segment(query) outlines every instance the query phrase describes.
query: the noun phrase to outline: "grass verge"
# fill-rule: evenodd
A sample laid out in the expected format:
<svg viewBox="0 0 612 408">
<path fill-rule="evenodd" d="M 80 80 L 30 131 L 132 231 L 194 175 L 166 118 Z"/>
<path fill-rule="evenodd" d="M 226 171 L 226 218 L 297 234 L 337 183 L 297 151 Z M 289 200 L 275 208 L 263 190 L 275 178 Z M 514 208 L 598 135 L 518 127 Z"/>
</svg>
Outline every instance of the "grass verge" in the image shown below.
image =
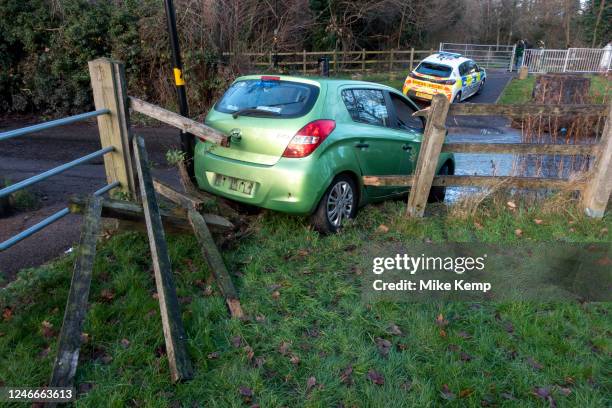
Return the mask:
<svg viewBox="0 0 612 408">
<path fill-rule="evenodd" d="M 529 75 L 526 79 L 520 80 L 514 77 L 504 90 L 498 101 L 499 104 L 520 104 L 529 103 L 531 100 L 533 88 L 535 84 L 536 75 Z M 612 92 L 609 79 L 602 75 L 587 75 L 591 78 L 590 95 L 593 102 L 601 104 L 610 99 Z"/>
<path fill-rule="evenodd" d="M 355 222 L 338 235 L 323 237 L 312 231 L 303 219 L 265 212 L 253 220 L 253 234 L 223 253 L 238 286 L 243 307 L 252 319 L 244 322 L 230 320 L 194 238 L 187 236 L 169 237 L 169 248 L 181 301 L 190 352 L 196 371 L 194 380 L 173 386 L 170 381 L 146 236 L 134 232 L 117 235 L 99 245 L 76 383 L 81 394 L 78 406 L 196 406 L 231 407 L 258 405 L 264 407 L 293 406 L 325 407 L 340 406 L 551 406 L 603 407 L 610 403 L 610 304 L 580 303 L 547 304 L 515 303 L 363 304 L 360 297 L 361 264 L 372 243 L 380 246 L 419 241 L 504 242 L 535 241 L 610 242 L 610 216 L 602 220 L 588 219 L 569 204 L 557 212 L 520 205 L 515 209 L 485 205 L 466 216 L 441 215 L 422 219 L 405 219 L 405 203 L 391 202 L 364 208 Z M 0 306 L 4 312 L 0 324 L 0 385 L 40 386 L 46 384 L 50 375 L 74 258 L 69 255 L 43 267 L 21 271 L 17 280 L 0 292 Z M 380 339 L 388 341 L 386 358 L 380 351 Z M 381 233 L 381 223 L 389 229 Z"/>
</svg>

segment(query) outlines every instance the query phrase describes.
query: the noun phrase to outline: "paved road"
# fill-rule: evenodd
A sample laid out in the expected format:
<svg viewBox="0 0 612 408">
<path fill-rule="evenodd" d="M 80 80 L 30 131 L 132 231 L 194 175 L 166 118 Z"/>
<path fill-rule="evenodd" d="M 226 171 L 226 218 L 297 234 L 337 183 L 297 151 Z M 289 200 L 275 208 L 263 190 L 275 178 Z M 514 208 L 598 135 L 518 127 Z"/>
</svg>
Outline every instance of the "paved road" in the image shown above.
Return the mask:
<svg viewBox="0 0 612 408">
<path fill-rule="evenodd" d="M 92 122 L 79 123 L 1 142 L 0 157 L 0 179 L 21 180 L 96 150 L 100 148 L 96 124 Z M 0 241 L 4 240 L 64 207 L 68 195 L 89 193 L 106 184 L 102 160 L 99 159 L 32 186 L 31 190 L 40 198 L 41 208 L 36 211 L 15 214 L 0 220 Z M 0 253 L 0 275 L 4 274 L 6 280 L 11 280 L 16 272 L 23 268 L 37 266 L 62 254 L 78 242 L 80 225 L 80 216 L 69 215 L 41 232 Z M 150 156 L 155 165 L 154 176 L 177 186 L 179 180 L 174 170 L 165 165 L 165 152 L 171 148 L 177 148 L 179 143 L 178 131 L 168 127 L 140 127 L 135 131 L 145 138 Z M 481 94 L 469 99 L 466 103 L 494 103 L 511 76 L 507 73 L 490 72 L 486 86 Z M 460 118 L 449 118 L 450 133 L 475 132 L 475 128 L 502 126 L 504 122 L 491 117 L 485 118 L 464 117 Z M 37 123 L 37 118 L 3 118 L 0 122 L 0 130 L 7 130 Z"/>
</svg>

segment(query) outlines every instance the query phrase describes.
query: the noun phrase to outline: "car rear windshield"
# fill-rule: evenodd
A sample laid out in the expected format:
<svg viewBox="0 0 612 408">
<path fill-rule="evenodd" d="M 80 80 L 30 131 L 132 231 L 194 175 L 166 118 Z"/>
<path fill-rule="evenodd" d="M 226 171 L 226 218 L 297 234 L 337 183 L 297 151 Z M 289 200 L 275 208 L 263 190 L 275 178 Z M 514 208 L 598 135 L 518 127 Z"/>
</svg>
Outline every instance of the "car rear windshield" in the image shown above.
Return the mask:
<svg viewBox="0 0 612 408">
<path fill-rule="evenodd" d="M 319 93 L 319 88 L 313 85 L 289 81 L 263 78 L 243 80 L 236 82 L 229 88 L 215 107 L 216 110 L 225 113 L 234 113 L 243 110 L 249 116 L 272 118 L 293 118 L 302 116 L 309 112 L 313 106 Z"/>
<path fill-rule="evenodd" d="M 427 62 L 423 62 L 417 67 L 416 72 L 422 74 L 446 78 L 451 76 L 452 68 L 448 66 L 434 63 Z"/>
</svg>

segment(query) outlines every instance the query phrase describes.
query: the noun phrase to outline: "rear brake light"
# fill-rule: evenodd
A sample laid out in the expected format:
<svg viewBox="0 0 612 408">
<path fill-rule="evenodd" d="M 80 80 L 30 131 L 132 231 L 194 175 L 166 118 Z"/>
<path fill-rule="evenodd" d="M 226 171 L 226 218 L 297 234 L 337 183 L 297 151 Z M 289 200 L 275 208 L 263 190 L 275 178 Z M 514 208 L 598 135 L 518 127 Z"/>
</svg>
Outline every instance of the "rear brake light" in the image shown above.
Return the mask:
<svg viewBox="0 0 612 408">
<path fill-rule="evenodd" d="M 261 78 L 260 79 L 264 81 L 280 81 L 280 77 L 278 76 L 261 76 Z"/>
<path fill-rule="evenodd" d="M 302 158 L 311 154 L 326 138 L 335 128 L 335 121 L 333 120 L 322 119 L 311 122 L 306 125 L 296 133 L 283 153 L 283 157 L 290 158 Z"/>
</svg>

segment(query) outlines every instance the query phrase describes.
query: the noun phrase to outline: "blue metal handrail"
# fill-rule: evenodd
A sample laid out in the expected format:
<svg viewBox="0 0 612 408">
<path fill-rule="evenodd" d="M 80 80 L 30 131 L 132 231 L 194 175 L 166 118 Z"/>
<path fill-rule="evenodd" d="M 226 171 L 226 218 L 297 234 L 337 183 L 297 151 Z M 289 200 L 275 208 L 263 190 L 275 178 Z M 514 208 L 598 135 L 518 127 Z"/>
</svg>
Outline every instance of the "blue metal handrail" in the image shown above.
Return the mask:
<svg viewBox="0 0 612 408">
<path fill-rule="evenodd" d="M 20 241 L 30 236 L 70 213 L 69 208 L 65 208 L 42 220 L 36 224 L 17 234 L 3 242 L 0 243 L 0 252 L 6 250 Z M 113 188 L 117 187 L 121 184 L 116 181 L 99 189 L 93 193 L 96 196 L 100 196 Z"/>
<path fill-rule="evenodd" d="M 11 185 L 0 190 L 0 198 L 11 194 L 19 190 L 31 185 L 68 170 L 78 165 L 103 155 L 114 150 L 114 146 L 109 146 L 77 159 L 54 168 Z"/>
<path fill-rule="evenodd" d="M 69 124 L 105 114 L 111 113 L 109 109 L 102 109 L 94 111 L 75 115 L 30 126 L 0 133 L 0 141 L 27 134 L 46 130 L 55 127 Z"/>
<path fill-rule="evenodd" d="M 108 146 L 97 151 L 41 173 L 4 188 L 0 190 L 0 198 L 7 196 L 19 190 L 48 178 L 66 171 L 78 165 L 99 157 L 114 150 L 114 146 Z M 86 119 L 110 113 L 110 109 L 102 109 L 94 111 L 42 123 L 31 126 L 0 133 L 0 141 L 27 134 L 41 131 L 55 127 L 65 125 Z M 68 208 L 64 208 L 5 241 L 0 243 L 0 252 L 5 250 L 22 240 L 41 230 L 47 226 L 67 215 L 70 212 Z M 112 189 L 120 186 L 120 182 L 116 181 L 101 188 L 94 192 L 94 196 L 100 196 Z"/>
</svg>

